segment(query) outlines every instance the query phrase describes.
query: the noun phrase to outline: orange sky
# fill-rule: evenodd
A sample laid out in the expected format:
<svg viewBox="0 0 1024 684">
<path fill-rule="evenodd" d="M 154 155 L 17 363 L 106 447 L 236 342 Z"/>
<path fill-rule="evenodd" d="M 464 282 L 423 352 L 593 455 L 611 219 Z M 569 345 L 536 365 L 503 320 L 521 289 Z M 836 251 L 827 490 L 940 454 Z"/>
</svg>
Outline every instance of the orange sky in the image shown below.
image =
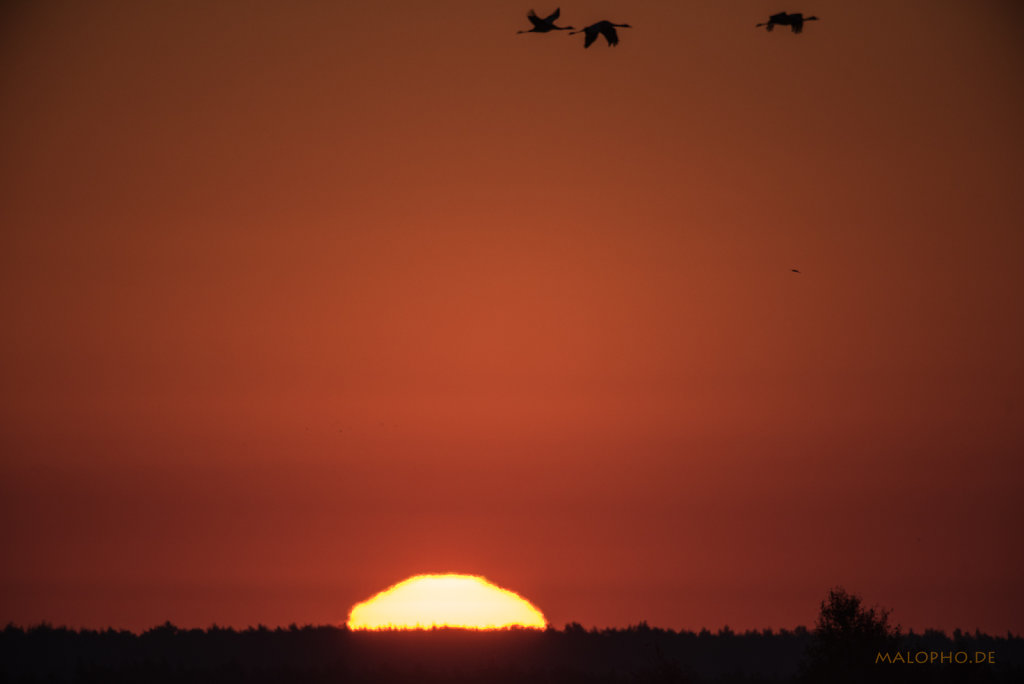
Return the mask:
<svg viewBox="0 0 1024 684">
<path fill-rule="evenodd" d="M 411 574 L 448 571 L 481 574 L 533 601 L 553 623 L 743 629 L 811 624 L 826 590 L 837 583 L 889 608 L 903 626 L 1022 631 L 1024 555 L 1018 538 L 1024 480 L 1024 195 L 1021 184 L 1024 149 L 1024 8 L 1015 1 L 873 0 L 783 6 L 761 0 L 562 3 L 562 23 L 629 22 L 616 49 L 563 34 L 518 35 L 530 5 L 508 2 L 393 2 L 21 3 L 0 9 L 0 549 L 0 622 L 143 628 L 168 620 L 190 626 L 344 622 L 350 605 Z M 782 8 L 821 16 L 800 35 L 753 27 Z"/>
</svg>

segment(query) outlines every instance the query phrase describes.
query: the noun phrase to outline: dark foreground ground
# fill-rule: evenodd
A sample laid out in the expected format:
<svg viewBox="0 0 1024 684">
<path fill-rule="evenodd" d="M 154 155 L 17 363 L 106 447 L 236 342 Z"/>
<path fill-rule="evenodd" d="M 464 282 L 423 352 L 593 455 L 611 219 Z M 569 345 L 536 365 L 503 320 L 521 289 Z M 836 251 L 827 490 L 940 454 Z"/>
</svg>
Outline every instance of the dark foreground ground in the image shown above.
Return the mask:
<svg viewBox="0 0 1024 684">
<path fill-rule="evenodd" d="M 482 632 L 447 630 L 416 632 L 365 633 L 330 627 L 182 630 L 168 624 L 143 633 L 79 631 L 43 626 L 26 630 L 11 626 L 0 632 L 0 682 L 142 682 L 149 683 L 316 682 L 494 682 L 746 682 L 1024 682 L 1024 638 L 932 632 L 903 635 L 892 663 L 876 663 L 877 653 L 858 652 L 855 644 L 834 663 L 829 655 L 812 655 L 815 634 L 805 629 L 776 632 L 676 632 L 639 626 L 623 630 L 589 631 L 571 624 L 565 630 Z M 983 658 L 994 663 L 905 663 L 925 651 L 950 660 Z"/>
</svg>

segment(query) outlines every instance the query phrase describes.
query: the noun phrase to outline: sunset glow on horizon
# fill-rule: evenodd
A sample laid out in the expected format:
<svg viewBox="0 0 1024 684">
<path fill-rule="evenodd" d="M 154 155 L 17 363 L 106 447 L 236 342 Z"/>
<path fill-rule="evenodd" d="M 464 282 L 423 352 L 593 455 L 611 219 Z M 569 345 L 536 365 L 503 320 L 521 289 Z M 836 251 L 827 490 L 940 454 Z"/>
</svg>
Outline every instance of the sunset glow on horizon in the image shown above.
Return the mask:
<svg viewBox="0 0 1024 684">
<path fill-rule="evenodd" d="M 352 608 L 347 625 L 351 629 L 419 629 L 442 627 L 485 630 L 518 627 L 543 629 L 548 624 L 542 613 L 528 601 L 515 593 L 497 586 L 482 577 L 458 574 L 426 574 L 412 577 L 388 588 Z"/>
</svg>

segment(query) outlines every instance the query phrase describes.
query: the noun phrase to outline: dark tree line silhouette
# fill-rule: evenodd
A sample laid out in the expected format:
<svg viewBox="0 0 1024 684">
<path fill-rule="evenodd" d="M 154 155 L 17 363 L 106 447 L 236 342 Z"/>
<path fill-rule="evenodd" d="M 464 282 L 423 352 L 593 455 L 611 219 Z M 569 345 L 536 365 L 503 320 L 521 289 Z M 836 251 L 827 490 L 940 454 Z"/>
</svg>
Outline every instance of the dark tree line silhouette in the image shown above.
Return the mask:
<svg viewBox="0 0 1024 684">
<path fill-rule="evenodd" d="M 690 682 L 763 682 L 1024 682 L 1024 639 L 1018 636 L 994 637 L 957 631 L 950 636 L 938 631 L 901 634 L 883 609 L 867 608 L 860 598 L 836 587 L 825 597 L 815 629 L 734 632 L 727 627 L 717 631 L 681 632 L 640 624 L 624 629 L 587 629 L 575 622 L 561 629 L 482 632 L 448 629 L 425 631 L 362 632 L 333 627 L 248 628 L 180 629 L 169 623 L 143 632 L 75 630 L 43 624 L 26 629 L 11 625 L 0 631 L 0 683 L 183 682 L 370 682 Z M 995 652 L 996 664 L 904 664 L 875 662 L 877 651 Z"/>
</svg>

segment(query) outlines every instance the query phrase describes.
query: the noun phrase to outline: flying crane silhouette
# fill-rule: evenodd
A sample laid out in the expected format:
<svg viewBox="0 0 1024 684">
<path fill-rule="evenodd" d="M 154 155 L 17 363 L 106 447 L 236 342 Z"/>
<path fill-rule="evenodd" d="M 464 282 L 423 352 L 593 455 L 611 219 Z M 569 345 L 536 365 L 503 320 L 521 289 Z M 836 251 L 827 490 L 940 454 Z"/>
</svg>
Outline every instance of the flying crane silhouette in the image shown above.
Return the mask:
<svg viewBox="0 0 1024 684">
<path fill-rule="evenodd" d="M 585 34 L 584 48 L 587 48 L 597 39 L 598 35 L 603 35 L 607 41 L 609 46 L 616 46 L 619 41 L 615 27 L 633 28 L 628 24 L 617 24 L 604 20 L 585 27 L 580 30 L 572 31 L 569 35 L 582 32 Z"/>
<path fill-rule="evenodd" d="M 570 26 L 562 27 L 558 27 L 553 23 L 560 17 L 560 8 L 556 8 L 556 10 L 546 18 L 541 18 L 531 9 L 527 16 L 529 20 L 533 25 L 532 29 L 516 31 L 520 34 L 529 32 L 544 33 L 554 30 L 571 30 L 575 27 Z"/>
<path fill-rule="evenodd" d="M 805 21 L 819 20 L 817 16 L 804 17 L 802 13 L 791 13 L 781 12 L 770 16 L 767 22 L 759 23 L 755 26 L 766 26 L 766 31 L 772 31 L 775 25 L 790 26 L 793 33 L 801 33 L 803 30 L 803 25 Z"/>
</svg>

